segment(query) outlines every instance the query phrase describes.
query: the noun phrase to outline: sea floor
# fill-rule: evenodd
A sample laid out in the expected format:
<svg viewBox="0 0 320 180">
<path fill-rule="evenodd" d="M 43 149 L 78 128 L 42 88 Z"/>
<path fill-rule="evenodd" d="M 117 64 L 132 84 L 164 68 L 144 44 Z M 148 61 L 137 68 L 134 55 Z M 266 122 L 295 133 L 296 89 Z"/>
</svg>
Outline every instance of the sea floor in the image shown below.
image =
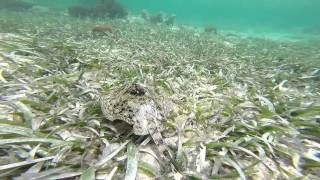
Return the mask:
<svg viewBox="0 0 320 180">
<path fill-rule="evenodd" d="M 19 13 L 0 11 L 0 178 L 9 179 L 13 177 L 17 179 L 61 179 L 65 178 L 100 179 L 120 179 L 124 178 L 151 179 L 158 177 L 170 179 L 181 179 L 185 176 L 194 179 L 319 179 L 320 161 L 320 41 L 314 40 L 285 41 L 227 32 L 209 33 L 202 32 L 193 27 L 180 25 L 170 26 L 150 24 L 137 17 L 130 17 L 126 20 L 120 19 L 78 19 L 59 12 L 29 12 Z M 99 97 L 123 86 L 128 86 L 133 83 L 142 84 L 152 90 L 155 101 L 161 105 L 163 99 L 167 100 L 165 106 L 171 113 L 162 121 L 165 128 L 162 132 L 163 140 L 171 150 L 179 170 L 161 163 L 158 148 L 148 136 L 133 135 L 129 124 L 108 121 L 101 111 Z M 108 30 L 101 33 L 93 30 L 98 25 L 108 25 Z"/>
<path fill-rule="evenodd" d="M 246 29 L 248 30 L 236 31 L 226 30 L 223 32 L 228 33 L 236 34 L 242 37 L 252 38 L 253 37 L 264 39 L 268 39 L 273 41 L 284 42 L 298 42 L 302 41 L 302 43 L 306 43 L 309 41 L 318 41 L 316 40 L 320 39 L 320 34 L 313 33 L 293 32 L 278 31 L 276 30 L 272 32 L 270 31 L 262 31 L 254 29 Z"/>
</svg>

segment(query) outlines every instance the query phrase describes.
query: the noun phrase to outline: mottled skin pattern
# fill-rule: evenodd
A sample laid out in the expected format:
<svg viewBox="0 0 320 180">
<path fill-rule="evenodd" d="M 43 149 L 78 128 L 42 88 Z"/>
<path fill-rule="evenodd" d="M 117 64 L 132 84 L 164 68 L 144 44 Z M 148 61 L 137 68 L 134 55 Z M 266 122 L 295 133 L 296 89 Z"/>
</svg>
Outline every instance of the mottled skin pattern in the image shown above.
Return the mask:
<svg viewBox="0 0 320 180">
<path fill-rule="evenodd" d="M 161 133 L 163 130 L 163 116 L 161 112 L 161 107 L 158 106 L 152 95 L 148 89 L 139 84 L 133 84 L 129 86 L 121 89 L 114 90 L 110 95 L 101 96 L 100 101 L 102 111 L 106 118 L 111 121 L 118 120 L 124 121 L 133 126 L 133 130 L 134 134 L 139 135 L 151 135 L 152 138 L 157 146 L 160 153 L 161 159 L 166 162 L 170 161 L 173 162 L 173 158 L 167 145 L 163 140 Z"/>
<path fill-rule="evenodd" d="M 162 125 L 162 117 L 160 113 L 159 109 L 149 93 L 145 88 L 138 84 L 134 84 L 126 88 L 113 91 L 110 95 L 102 96 L 100 100 L 102 111 L 106 118 L 111 121 L 118 120 L 124 121 L 129 124 L 133 126 L 133 130 L 134 134 L 139 135 L 145 135 L 149 134 L 150 129 L 155 132 L 163 130 Z"/>
</svg>

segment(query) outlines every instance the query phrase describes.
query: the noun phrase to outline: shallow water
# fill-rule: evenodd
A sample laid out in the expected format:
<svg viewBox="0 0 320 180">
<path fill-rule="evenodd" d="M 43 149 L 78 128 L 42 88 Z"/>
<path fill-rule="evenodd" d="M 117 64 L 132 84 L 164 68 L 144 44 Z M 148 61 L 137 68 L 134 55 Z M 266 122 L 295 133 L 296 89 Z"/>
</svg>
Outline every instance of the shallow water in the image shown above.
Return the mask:
<svg viewBox="0 0 320 180">
<path fill-rule="evenodd" d="M 0 177 L 11 179 L 60 179 L 64 178 L 77 179 L 105 179 L 114 175 L 114 179 L 135 176 L 129 179 L 155 179 L 162 176 L 166 179 L 178 179 L 179 175 L 195 179 L 219 179 L 223 178 L 260 179 L 319 179 L 320 175 L 320 128 L 320 48 L 319 1 L 217 0 L 206 1 L 202 0 L 119 0 L 127 9 L 116 3 L 96 7 L 99 0 L 27 0 L 36 6 L 17 0 L 0 0 Z M 176 14 L 176 21 L 171 21 L 172 14 Z M 158 16 L 158 12 L 163 12 L 163 16 Z"/>
<path fill-rule="evenodd" d="M 320 1 L 314 0 L 284 0 L 280 1 L 270 0 L 263 0 L 259 1 L 253 0 L 173 0 L 154 1 L 146 0 L 139 0 L 134 2 L 129 0 L 124 0 L 125 4 L 134 11 L 138 12 L 142 9 L 147 9 L 154 12 L 159 11 L 163 11 L 169 13 L 177 14 L 177 18 L 179 22 L 202 26 L 213 25 L 221 29 L 231 31 L 238 31 L 251 34 L 274 36 L 274 34 L 285 33 L 300 33 L 305 32 L 320 29 L 320 10 Z"/>
<path fill-rule="evenodd" d="M 127 7 L 131 14 L 140 14 L 143 9 L 153 13 L 163 12 L 167 14 L 175 14 L 178 23 L 204 27 L 209 25 L 214 26 L 221 30 L 229 32 L 239 32 L 244 35 L 264 37 L 268 38 L 285 40 L 290 39 L 313 38 L 319 38 L 320 30 L 320 1 L 316 0 L 283 0 L 281 1 L 271 0 L 190 0 L 120 0 Z M 33 0 L 38 4 L 61 8 L 65 8 L 73 4 L 81 3 L 87 5 L 91 5 L 96 3 L 96 1 L 74 0 L 55 0 L 57 1 Z"/>
</svg>

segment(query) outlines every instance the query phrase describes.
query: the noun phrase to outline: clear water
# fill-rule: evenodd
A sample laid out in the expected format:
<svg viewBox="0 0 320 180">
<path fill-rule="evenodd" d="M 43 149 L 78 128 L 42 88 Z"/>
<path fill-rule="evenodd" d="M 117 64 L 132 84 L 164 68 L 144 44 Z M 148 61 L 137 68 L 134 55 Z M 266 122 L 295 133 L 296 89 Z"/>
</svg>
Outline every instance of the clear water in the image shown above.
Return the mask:
<svg viewBox="0 0 320 180">
<path fill-rule="evenodd" d="M 120 0 L 127 7 L 131 14 L 139 15 L 142 10 L 146 10 L 153 13 L 163 12 L 167 14 L 176 14 L 178 23 L 184 24 L 188 24 L 201 27 L 211 25 L 216 27 L 221 30 L 242 33 L 251 36 L 263 36 L 273 38 L 297 38 L 314 36 L 320 34 L 320 0 L 256 0 Z M 32 1 L 42 5 L 47 5 L 51 7 L 65 8 L 73 4 L 81 3 L 87 5 L 95 4 L 98 0 L 57 0 L 53 1 L 37 0 Z"/>
<path fill-rule="evenodd" d="M 184 166 L 191 170 L 198 170 L 192 165 L 200 162 L 199 168 L 210 169 L 205 176 L 215 179 L 222 177 L 233 177 L 242 167 L 251 172 L 257 172 L 246 167 L 251 163 L 255 164 L 260 157 L 275 172 L 269 173 L 262 164 L 258 164 L 261 173 L 248 173 L 250 179 L 255 179 L 258 174 L 267 175 L 260 179 L 303 179 L 305 175 L 312 174 L 304 179 L 319 179 L 320 175 L 320 138 L 320 0 L 119 0 L 130 11 L 127 20 L 105 18 L 105 14 L 92 19 L 91 11 L 100 0 L 24 0 L 39 6 L 24 11 L 10 10 L 1 7 L 1 2 L 12 2 L 21 0 L 0 0 L 0 145 L 0 177 L 11 179 L 18 173 L 29 170 L 30 167 L 41 167 L 39 178 L 44 179 L 47 172 L 54 172 L 54 176 L 61 175 L 55 170 L 62 168 L 63 175 L 81 172 L 94 163 L 103 161 L 109 151 L 123 143 L 120 134 L 129 128 L 120 131 L 114 130 L 119 123 L 113 125 L 101 111 L 108 113 L 113 111 L 109 118 L 130 121 L 129 116 L 144 120 L 145 125 L 150 112 L 155 112 L 164 105 L 166 110 L 175 111 L 166 124 L 170 125 L 168 137 L 173 141 L 181 138 L 183 143 L 176 146 L 174 154 L 178 154 L 179 148 L 182 156 L 175 158 Z M 65 158 L 56 163 L 46 163 L 34 166 L 26 150 L 40 147 L 31 138 L 41 139 L 41 151 L 50 153 L 36 153 L 35 157 L 39 158 L 45 155 Z M 162 12 L 168 15 L 176 14 L 176 26 L 168 26 L 163 23 L 152 23 L 150 18 L 141 19 L 143 10 L 147 10 L 152 15 Z M 135 87 L 119 93 L 119 99 L 109 92 L 136 81 L 144 82 L 151 87 L 156 86 L 145 99 L 145 89 Z M 115 163 L 112 157 L 101 173 L 109 173 L 115 164 L 120 164 L 116 179 L 123 179 L 124 170 L 123 161 Z M 66 149 L 53 148 L 62 144 L 45 145 L 45 133 L 51 134 L 47 142 L 68 140 Z M 78 4 L 89 13 L 84 17 L 70 13 L 70 7 Z M 108 92 L 107 105 L 111 106 L 100 110 L 97 102 L 105 99 L 96 97 Z M 144 108 L 131 108 L 131 96 L 137 96 L 137 100 L 147 100 L 142 103 L 132 98 L 133 106 L 137 104 Z M 268 178 L 269 174 L 281 174 L 293 174 L 279 178 Z M 205 31 L 205 27 L 215 27 L 219 33 Z M 135 136 L 129 144 L 140 142 L 144 139 Z M 156 100 L 167 100 L 172 92 L 173 101 L 165 101 L 158 104 Z M 199 161 L 185 161 L 199 154 Z M 4 119 L 18 121 L 6 125 Z M 33 144 L 26 146 L 22 136 Z M 4 173 L 5 168 L 12 167 L 17 168 Z M 85 171 L 87 175 L 99 165 Z M 243 38 L 242 36 L 259 37 L 264 38 Z M 115 112 L 119 112 L 119 116 L 112 117 Z M 161 116 L 156 113 L 154 120 Z M 73 126 L 81 120 L 81 125 Z M 128 149 L 128 159 L 132 155 Z M 30 122 L 22 123 L 23 118 Z M 13 132 L 21 129 L 26 132 Z M 128 138 L 130 134 L 126 134 L 122 136 Z M 110 138 L 110 146 L 106 143 Z M 159 97 L 152 98 L 159 93 Z"/>
<path fill-rule="evenodd" d="M 144 8 L 154 12 L 161 11 L 176 14 L 179 22 L 202 26 L 205 26 L 210 24 L 227 31 L 236 31 L 244 33 L 248 33 L 253 35 L 266 34 L 272 36 L 290 34 L 294 33 L 315 32 L 320 31 L 320 1 L 316 0 L 242 0 L 161 0 L 163 1 L 139 0 L 135 1 L 129 0 L 124 0 L 124 3 L 135 12 L 138 12 Z"/>
</svg>

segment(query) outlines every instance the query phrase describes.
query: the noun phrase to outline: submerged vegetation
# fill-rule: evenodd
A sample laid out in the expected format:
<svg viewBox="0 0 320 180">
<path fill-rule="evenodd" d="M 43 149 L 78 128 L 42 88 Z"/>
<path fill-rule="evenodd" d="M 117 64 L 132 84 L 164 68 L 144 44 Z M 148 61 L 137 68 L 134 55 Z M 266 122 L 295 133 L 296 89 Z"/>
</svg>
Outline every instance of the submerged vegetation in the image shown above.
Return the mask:
<svg viewBox="0 0 320 180">
<path fill-rule="evenodd" d="M 170 16 L 163 14 L 165 13 L 160 12 L 156 14 L 153 15 L 149 14 L 149 12 L 145 10 L 144 9 L 141 13 L 141 17 L 145 20 L 154 24 L 162 24 L 162 23 L 169 26 L 174 25 L 176 17 L 176 15 L 170 15 Z"/>
<path fill-rule="evenodd" d="M 217 34 L 218 31 L 217 30 L 214 26 L 210 25 L 211 26 L 208 26 L 204 28 L 204 32 L 207 33 L 212 34 L 210 33 Z"/>
<path fill-rule="evenodd" d="M 0 0 L 0 10 L 3 9 L 11 10 L 16 11 L 21 11 L 30 9 L 34 6 L 32 4 L 21 0 Z"/>
<path fill-rule="evenodd" d="M 58 13 L 54 15 L 31 12 L 25 13 L 21 16 L 11 12 L 0 12 L 0 110 L 0 178 L 32 179 L 61 179 L 65 178 L 98 179 L 108 179 L 115 178 L 142 179 L 159 177 L 179 179 L 183 176 L 195 179 L 289 179 L 306 178 L 315 179 L 320 176 L 320 121 L 320 45 L 320 41 L 296 42 L 278 42 L 264 39 L 244 38 L 230 34 L 202 33 L 188 26 L 175 26 L 155 25 L 139 21 L 134 18 L 124 21 L 116 19 L 103 20 L 74 18 Z M 134 83 L 139 83 L 152 88 L 160 96 L 155 98 L 159 100 L 169 98 L 165 106 L 173 110 L 165 122 L 162 135 L 172 152 L 180 172 L 176 172 L 173 168 L 166 170 L 158 158 L 157 147 L 148 136 L 137 136 L 132 134 L 131 128 L 127 123 L 107 120 L 101 111 L 98 99 L 103 94 L 109 94 L 120 87 Z M 116 28 L 118 36 L 95 36 L 92 31 L 107 31 Z M 109 24 L 104 27 L 96 24 Z"/>
<path fill-rule="evenodd" d="M 92 28 L 92 32 L 94 33 L 103 34 L 113 33 L 115 30 L 112 25 L 105 24 L 103 25 L 97 25 Z"/>
<path fill-rule="evenodd" d="M 128 13 L 124 6 L 115 0 L 100 0 L 94 7 L 90 7 L 78 5 L 69 7 L 68 11 L 71 16 L 80 17 L 82 18 L 87 17 L 100 18 L 104 17 L 115 18 L 122 18 L 127 17 Z"/>
</svg>

